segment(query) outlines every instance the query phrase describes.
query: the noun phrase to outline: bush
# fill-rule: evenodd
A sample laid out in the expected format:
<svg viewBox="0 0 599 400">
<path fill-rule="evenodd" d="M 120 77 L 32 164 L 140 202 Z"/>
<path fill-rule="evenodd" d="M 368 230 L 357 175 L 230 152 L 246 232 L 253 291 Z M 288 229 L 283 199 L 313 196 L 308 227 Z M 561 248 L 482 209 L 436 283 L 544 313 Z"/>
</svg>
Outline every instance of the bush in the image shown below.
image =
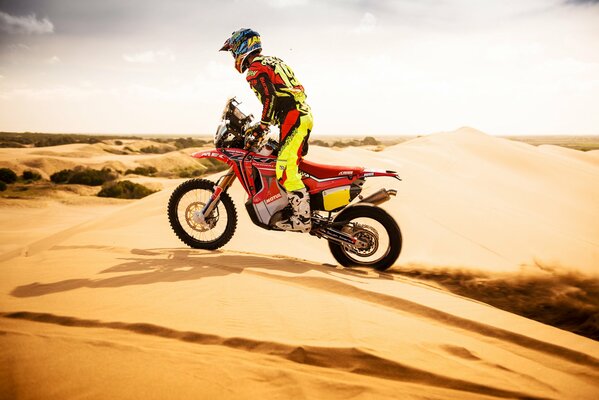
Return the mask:
<svg viewBox="0 0 599 400">
<path fill-rule="evenodd" d="M 0 168 L 0 181 L 9 184 L 13 183 L 17 180 L 17 176 L 15 172 L 8 168 Z"/>
<path fill-rule="evenodd" d="M 154 167 L 150 166 L 148 167 L 137 167 L 133 170 L 129 169 L 125 172 L 125 175 L 132 174 L 134 174 L 146 176 L 152 176 L 157 173 L 157 169 Z"/>
<path fill-rule="evenodd" d="M 163 147 L 159 147 L 153 145 L 146 147 L 140 149 L 141 153 L 160 154 L 166 153 L 172 150 Z"/>
<path fill-rule="evenodd" d="M 0 181 L 0 191 L 5 191 L 7 189 L 7 185 L 4 182 Z"/>
<path fill-rule="evenodd" d="M 29 170 L 25 170 L 22 175 L 22 179 L 26 181 L 36 181 L 41 179 L 42 178 L 40 174 L 34 171 Z"/>
<path fill-rule="evenodd" d="M 329 144 L 326 142 L 325 141 L 316 139 L 317 140 L 310 140 L 310 142 L 309 143 L 316 146 L 327 147 L 329 147 Z"/>
<path fill-rule="evenodd" d="M 177 149 L 181 149 L 193 147 L 200 147 L 205 146 L 205 145 L 210 143 L 210 141 L 203 140 L 199 139 L 194 139 L 190 137 L 186 138 L 180 138 L 176 139 L 174 143 Z"/>
<path fill-rule="evenodd" d="M 373 137 L 372 137 L 368 136 L 370 137 L 366 137 L 362 140 L 362 144 L 365 145 L 379 145 L 380 143 L 378 140 Z"/>
<path fill-rule="evenodd" d="M 79 184 L 91 186 L 99 186 L 109 181 L 114 180 L 119 176 L 109 168 L 104 168 L 101 170 L 97 170 L 86 168 L 80 168 L 73 170 L 67 169 L 52 174 L 50 178 L 52 182 L 56 183 Z"/>
<path fill-rule="evenodd" d="M 55 173 L 50 176 L 50 180 L 55 183 L 67 183 L 70 177 L 74 172 L 75 171 L 68 169 L 64 169 L 66 170 L 62 170 Z"/>
<path fill-rule="evenodd" d="M 118 146 L 123 145 L 123 142 L 119 140 L 117 140 L 114 142 L 116 146 L 117 144 Z"/>
<path fill-rule="evenodd" d="M 108 197 L 126 199 L 139 199 L 151 194 L 155 192 L 144 186 L 127 180 L 122 181 L 106 184 L 98 194 L 99 197 Z"/>
<path fill-rule="evenodd" d="M 184 178 L 198 177 L 202 175 L 203 173 L 203 171 L 198 169 L 195 169 L 191 170 L 183 170 L 179 172 L 179 177 Z"/>
</svg>

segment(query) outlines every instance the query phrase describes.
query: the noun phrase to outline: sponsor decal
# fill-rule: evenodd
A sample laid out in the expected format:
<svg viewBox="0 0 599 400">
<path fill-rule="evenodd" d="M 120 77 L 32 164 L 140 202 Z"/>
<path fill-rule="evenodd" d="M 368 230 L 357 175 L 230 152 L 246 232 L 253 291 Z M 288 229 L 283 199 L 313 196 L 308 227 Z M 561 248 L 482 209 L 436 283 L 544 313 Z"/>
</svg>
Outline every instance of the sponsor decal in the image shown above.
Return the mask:
<svg viewBox="0 0 599 400">
<path fill-rule="evenodd" d="M 251 77 L 257 74 L 257 72 L 253 70 L 248 70 L 247 75 L 249 77 Z"/>
<path fill-rule="evenodd" d="M 349 176 L 353 175 L 353 171 L 342 171 L 337 174 L 340 176 L 351 175 Z"/>
<path fill-rule="evenodd" d="M 266 199 L 266 203 L 269 204 L 274 201 L 282 197 L 283 196 L 279 193 L 276 194 Z"/>
</svg>

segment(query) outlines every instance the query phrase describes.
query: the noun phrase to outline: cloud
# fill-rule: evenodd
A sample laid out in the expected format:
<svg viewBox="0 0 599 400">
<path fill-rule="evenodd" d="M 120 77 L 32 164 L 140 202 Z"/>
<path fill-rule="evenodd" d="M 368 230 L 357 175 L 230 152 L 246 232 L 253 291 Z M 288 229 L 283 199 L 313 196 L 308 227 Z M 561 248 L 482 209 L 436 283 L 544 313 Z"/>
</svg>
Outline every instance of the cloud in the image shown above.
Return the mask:
<svg viewBox="0 0 599 400">
<path fill-rule="evenodd" d="M 175 56 L 170 51 L 166 50 L 162 50 L 156 51 L 151 50 L 132 54 L 124 54 L 123 59 L 128 62 L 131 63 L 150 64 L 165 60 L 171 61 L 175 61 Z"/>
<path fill-rule="evenodd" d="M 564 1 L 568 4 L 581 5 L 597 5 L 599 4 L 599 0 L 566 0 Z"/>
<path fill-rule="evenodd" d="M 377 21 L 376 17 L 372 14 L 368 12 L 366 12 L 363 16 L 357 28 L 354 29 L 354 32 L 358 34 L 366 33 L 370 33 L 371 32 L 375 29 L 377 25 Z"/>
<path fill-rule="evenodd" d="M 308 0 L 268 0 L 268 4 L 269 4 L 273 7 L 281 8 L 288 7 L 299 6 L 303 6 L 308 4 Z"/>
<path fill-rule="evenodd" d="M 53 56 L 45 60 L 45 62 L 52 65 L 60 63 L 61 60 L 60 59 L 58 56 Z"/>
<path fill-rule="evenodd" d="M 54 32 L 54 26 L 50 20 L 46 18 L 41 19 L 37 19 L 36 15 L 32 14 L 24 16 L 13 16 L 4 12 L 0 11 L 0 31 L 9 34 L 46 34 Z"/>
</svg>

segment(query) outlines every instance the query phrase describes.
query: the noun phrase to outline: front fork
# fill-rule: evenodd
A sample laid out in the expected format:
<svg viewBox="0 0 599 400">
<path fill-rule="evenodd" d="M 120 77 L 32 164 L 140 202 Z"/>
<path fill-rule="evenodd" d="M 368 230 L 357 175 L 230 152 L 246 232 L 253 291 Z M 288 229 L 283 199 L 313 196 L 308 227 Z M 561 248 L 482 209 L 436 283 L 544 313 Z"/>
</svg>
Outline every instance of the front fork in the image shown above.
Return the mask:
<svg viewBox="0 0 599 400">
<path fill-rule="evenodd" d="M 212 213 L 214 209 L 218 204 L 220 197 L 221 193 L 227 190 L 232 184 L 236 178 L 233 168 L 230 168 L 225 175 L 218 180 L 213 193 L 207 202 L 202 209 L 200 218 L 204 219 Z"/>
</svg>

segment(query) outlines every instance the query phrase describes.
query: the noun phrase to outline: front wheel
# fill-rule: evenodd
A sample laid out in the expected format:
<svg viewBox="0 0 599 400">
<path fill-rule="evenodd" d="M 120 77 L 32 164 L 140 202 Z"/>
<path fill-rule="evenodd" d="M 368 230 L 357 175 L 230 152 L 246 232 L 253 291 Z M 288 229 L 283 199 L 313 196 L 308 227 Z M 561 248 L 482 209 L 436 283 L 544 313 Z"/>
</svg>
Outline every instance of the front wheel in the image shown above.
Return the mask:
<svg viewBox="0 0 599 400">
<path fill-rule="evenodd" d="M 171 195 L 168 205 L 168 214 L 170 225 L 179 239 L 192 248 L 214 250 L 224 246 L 232 237 L 235 231 L 237 222 L 237 214 L 231 198 L 226 192 L 222 192 L 218 203 L 209 216 L 203 216 L 202 210 L 214 192 L 215 184 L 209 180 L 199 179 L 191 179 L 178 186 Z"/>
<path fill-rule="evenodd" d="M 402 245 L 402 235 L 399 227 L 393 218 L 383 209 L 373 205 L 361 204 L 349 207 L 336 216 L 334 222 L 344 222 L 340 230 L 358 239 L 355 245 L 342 244 L 335 242 L 329 241 L 329 247 L 334 258 L 343 266 L 348 267 L 367 266 L 383 271 L 392 266 L 400 254 Z"/>
</svg>

